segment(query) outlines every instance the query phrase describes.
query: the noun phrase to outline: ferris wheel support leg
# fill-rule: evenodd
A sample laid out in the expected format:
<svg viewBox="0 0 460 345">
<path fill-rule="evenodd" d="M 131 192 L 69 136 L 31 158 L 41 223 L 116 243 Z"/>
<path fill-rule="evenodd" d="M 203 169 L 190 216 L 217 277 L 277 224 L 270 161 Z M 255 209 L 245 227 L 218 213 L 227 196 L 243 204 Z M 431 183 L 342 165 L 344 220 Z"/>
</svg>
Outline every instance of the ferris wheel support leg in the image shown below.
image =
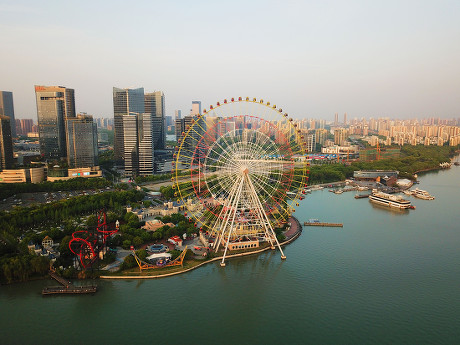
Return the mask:
<svg viewBox="0 0 460 345">
<path fill-rule="evenodd" d="M 266 217 L 263 215 L 265 214 L 261 203 L 257 196 L 257 194 L 249 176 L 247 176 L 249 188 L 251 192 L 250 195 L 253 201 L 256 206 L 256 211 L 258 214 L 261 220 L 265 222 Z M 265 237 L 270 243 L 270 247 L 271 249 L 275 249 L 275 247 L 271 237 L 272 236 L 266 224 L 263 224 L 264 231 L 265 235 Z"/>
<path fill-rule="evenodd" d="M 256 197 L 257 202 L 260 208 L 270 230 L 270 234 L 269 239 L 272 235 L 280 251 L 282 260 L 285 260 L 286 258 L 277 238 L 276 239 L 276 234 L 273 229 L 266 213 L 264 212 L 263 211 L 263 207 L 261 203 L 259 197 L 258 199 L 257 194 L 250 178 L 248 177 L 249 184 L 252 191 Z M 267 228 L 266 231 L 268 230 Z"/>
<path fill-rule="evenodd" d="M 216 245 L 215 252 L 217 253 L 220 246 L 221 241 L 223 241 L 225 234 L 225 230 L 228 224 L 228 221 L 231 215 L 233 209 L 236 215 L 236 206 L 238 201 L 237 197 L 238 191 L 243 180 L 239 183 L 235 183 L 236 188 L 233 188 L 231 194 L 232 192 L 230 199 L 225 207 L 225 212 L 223 217 L 222 218 L 222 222 L 219 221 L 216 225 L 216 229 L 218 229 L 219 225 L 221 225 L 221 230 L 216 238 Z"/>
<path fill-rule="evenodd" d="M 228 236 L 225 245 L 224 253 L 222 258 L 221 267 L 224 267 L 225 265 L 225 257 L 228 249 L 228 245 L 230 240 L 233 229 L 234 224 L 236 215 L 236 204 L 235 206 L 231 224 L 228 231 Z M 235 200 L 238 201 L 240 197 L 242 188 L 243 186 L 244 178 L 242 178 L 238 190 Z"/>
</svg>

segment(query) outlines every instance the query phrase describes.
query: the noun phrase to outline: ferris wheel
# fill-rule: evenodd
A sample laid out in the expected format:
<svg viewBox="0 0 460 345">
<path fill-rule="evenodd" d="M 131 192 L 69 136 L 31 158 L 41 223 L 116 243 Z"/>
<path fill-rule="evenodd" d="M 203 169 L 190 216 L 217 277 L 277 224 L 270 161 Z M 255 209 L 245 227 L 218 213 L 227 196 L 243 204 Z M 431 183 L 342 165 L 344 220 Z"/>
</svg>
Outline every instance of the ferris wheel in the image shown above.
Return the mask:
<svg viewBox="0 0 460 345">
<path fill-rule="evenodd" d="M 185 204 L 195 223 L 208 237 L 214 251 L 224 250 L 221 265 L 225 266 L 226 251 L 259 247 L 259 243 L 267 243 L 273 250 L 276 246 L 280 249 L 282 259 L 286 259 L 276 235 L 275 229 L 285 224 L 303 197 L 307 181 L 308 165 L 305 159 L 305 140 L 297 124 L 281 109 L 263 100 L 233 99 L 219 102 L 201 115 L 188 119 L 175 152 L 175 173 L 173 178 L 175 193 L 178 202 Z"/>
</svg>

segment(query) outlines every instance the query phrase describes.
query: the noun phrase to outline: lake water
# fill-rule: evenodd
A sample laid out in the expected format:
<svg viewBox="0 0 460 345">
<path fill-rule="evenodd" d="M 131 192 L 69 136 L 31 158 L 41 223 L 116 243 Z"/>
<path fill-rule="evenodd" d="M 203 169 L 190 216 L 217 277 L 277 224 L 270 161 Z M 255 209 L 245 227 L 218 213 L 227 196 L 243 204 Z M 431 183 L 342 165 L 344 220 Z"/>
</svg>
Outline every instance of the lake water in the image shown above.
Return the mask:
<svg viewBox="0 0 460 345">
<path fill-rule="evenodd" d="M 157 280 L 132 281 L 97 281 L 100 291 L 92 296 L 67 296 L 41 297 L 41 287 L 55 283 L 45 280 L 0 287 L 0 344 L 26 343 L 45 344 L 123 343 L 246 344 L 450 344 L 460 343 L 460 166 L 448 170 L 421 175 L 419 188 L 427 190 L 437 198 L 432 202 L 409 197 L 417 209 L 402 213 L 374 206 L 366 199 L 354 199 L 354 191 L 337 195 L 324 190 L 314 192 L 303 201 L 295 214 L 301 222 L 313 217 L 324 221 L 345 223 L 343 228 L 305 228 L 301 237 L 285 248 L 286 261 L 281 261 L 279 252 L 269 252 L 253 257 L 230 260 L 225 268 L 212 263 L 186 274 Z"/>
</svg>

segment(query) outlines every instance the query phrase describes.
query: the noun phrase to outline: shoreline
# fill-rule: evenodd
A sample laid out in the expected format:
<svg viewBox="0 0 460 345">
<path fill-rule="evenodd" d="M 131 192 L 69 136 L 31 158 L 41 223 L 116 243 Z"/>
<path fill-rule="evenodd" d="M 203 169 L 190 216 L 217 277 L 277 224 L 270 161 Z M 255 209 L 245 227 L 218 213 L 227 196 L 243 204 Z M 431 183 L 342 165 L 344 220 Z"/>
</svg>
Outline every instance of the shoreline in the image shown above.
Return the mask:
<svg viewBox="0 0 460 345">
<path fill-rule="evenodd" d="M 222 256 L 216 257 L 184 270 L 178 271 L 179 272 L 166 273 L 162 275 L 138 276 L 99 276 L 99 279 L 148 279 L 163 278 L 185 273 L 198 268 L 212 262 L 218 261 L 222 259 Z M 299 229 L 292 237 L 285 241 L 279 244 L 280 246 L 284 246 L 291 243 L 301 235 L 302 231 L 302 227 L 300 223 L 297 218 L 293 217 L 291 218 L 296 222 Z M 257 254 L 264 252 L 268 250 L 277 250 L 268 247 L 255 251 L 235 254 L 226 256 L 227 259 L 240 257 L 252 255 Z"/>
</svg>

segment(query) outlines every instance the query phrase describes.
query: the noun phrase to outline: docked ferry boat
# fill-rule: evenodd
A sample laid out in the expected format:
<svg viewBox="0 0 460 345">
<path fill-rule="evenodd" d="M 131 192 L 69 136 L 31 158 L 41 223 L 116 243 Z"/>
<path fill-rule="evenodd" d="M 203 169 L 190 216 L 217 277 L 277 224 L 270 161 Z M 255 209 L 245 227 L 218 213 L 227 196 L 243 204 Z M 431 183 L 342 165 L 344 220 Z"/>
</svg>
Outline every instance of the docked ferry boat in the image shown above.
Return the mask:
<svg viewBox="0 0 460 345">
<path fill-rule="evenodd" d="M 427 191 L 416 188 L 417 189 L 413 190 L 413 196 L 417 197 L 418 198 L 425 200 L 434 200 L 435 198 L 434 196 L 430 195 Z"/>
<path fill-rule="evenodd" d="M 377 191 L 378 190 L 373 190 L 371 195 L 369 195 L 369 200 L 374 203 L 399 209 L 415 209 L 415 206 L 411 205 L 410 201 L 405 199 L 401 196 L 397 195 L 393 195 Z"/>
</svg>

